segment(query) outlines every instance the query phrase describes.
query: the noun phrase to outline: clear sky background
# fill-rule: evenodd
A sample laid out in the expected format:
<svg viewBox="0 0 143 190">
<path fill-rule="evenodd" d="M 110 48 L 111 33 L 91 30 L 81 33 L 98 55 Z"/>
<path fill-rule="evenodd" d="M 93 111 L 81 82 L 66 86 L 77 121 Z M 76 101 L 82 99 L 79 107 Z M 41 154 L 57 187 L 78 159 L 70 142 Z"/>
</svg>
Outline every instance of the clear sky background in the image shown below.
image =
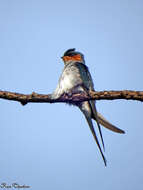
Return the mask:
<svg viewBox="0 0 143 190">
<path fill-rule="evenodd" d="M 76 0 L 70 1 L 62 0 L 58 1 L 54 0 L 50 1 L 38 0 L 0 0 L 0 89 L 10 91 L 22 93 L 31 93 L 34 91 L 38 93 L 51 93 L 56 87 L 59 77 L 64 66 L 60 58 L 67 48 L 75 48 L 84 53 L 86 62 L 92 75 L 96 90 L 143 90 L 143 0 L 84 0 Z M 105 169 L 101 156 L 83 115 L 76 107 L 66 105 L 61 103 L 57 104 L 29 104 L 22 107 L 20 103 L 4 100 L 0 100 L 0 183 L 5 182 L 9 185 L 15 182 L 31 186 L 31 190 L 47 189 L 52 190 L 93 190 L 97 189 L 106 190 L 126 190 L 143 189 L 143 106 L 142 102 L 121 100 L 107 101 L 97 101 L 97 108 L 107 119 L 120 128 L 126 131 L 125 135 L 116 134 L 103 128 L 103 133 L 106 149 L 105 153 L 108 163 Z"/>
</svg>

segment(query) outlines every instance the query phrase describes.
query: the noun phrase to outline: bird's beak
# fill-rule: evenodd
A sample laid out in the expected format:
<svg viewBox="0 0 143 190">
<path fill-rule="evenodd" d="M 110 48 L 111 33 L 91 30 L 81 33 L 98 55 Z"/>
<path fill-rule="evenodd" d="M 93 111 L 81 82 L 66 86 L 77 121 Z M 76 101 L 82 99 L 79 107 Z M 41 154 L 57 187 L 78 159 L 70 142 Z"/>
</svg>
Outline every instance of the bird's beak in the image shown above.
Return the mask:
<svg viewBox="0 0 143 190">
<path fill-rule="evenodd" d="M 63 56 L 60 58 L 63 59 Z"/>
</svg>

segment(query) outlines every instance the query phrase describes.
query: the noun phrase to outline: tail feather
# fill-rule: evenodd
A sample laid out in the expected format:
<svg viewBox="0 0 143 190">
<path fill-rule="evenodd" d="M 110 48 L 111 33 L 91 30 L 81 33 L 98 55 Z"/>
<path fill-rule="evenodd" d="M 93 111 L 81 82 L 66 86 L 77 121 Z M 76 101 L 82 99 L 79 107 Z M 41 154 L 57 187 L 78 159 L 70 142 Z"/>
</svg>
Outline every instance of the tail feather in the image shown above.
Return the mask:
<svg viewBox="0 0 143 190">
<path fill-rule="evenodd" d="M 91 107 L 92 114 L 90 115 L 94 115 L 98 128 L 102 143 L 104 151 L 105 151 L 105 147 L 103 138 L 101 129 L 100 124 L 100 122 L 98 118 L 98 113 L 96 109 L 95 102 L 96 101 L 89 101 L 89 103 Z"/>
<path fill-rule="evenodd" d="M 124 131 L 121 129 L 120 129 L 113 125 L 109 122 L 99 113 L 97 113 L 99 123 L 106 128 L 114 132 L 120 133 L 124 134 L 126 132 Z"/>
<path fill-rule="evenodd" d="M 105 166 L 107 165 L 106 162 L 106 161 L 105 157 L 103 153 L 99 142 L 95 131 L 93 125 L 91 117 L 91 111 L 92 113 L 91 104 L 90 106 L 89 102 L 83 102 L 79 107 L 82 112 L 84 115 L 88 123 L 90 129 L 95 140 L 100 152 L 104 162 Z"/>
<path fill-rule="evenodd" d="M 106 167 L 107 163 L 107 162 L 105 157 L 103 153 L 100 145 L 95 131 L 93 125 L 91 118 L 86 114 L 84 112 L 84 114 L 89 126 L 93 136 L 96 142 L 99 149 L 105 165 Z"/>
</svg>

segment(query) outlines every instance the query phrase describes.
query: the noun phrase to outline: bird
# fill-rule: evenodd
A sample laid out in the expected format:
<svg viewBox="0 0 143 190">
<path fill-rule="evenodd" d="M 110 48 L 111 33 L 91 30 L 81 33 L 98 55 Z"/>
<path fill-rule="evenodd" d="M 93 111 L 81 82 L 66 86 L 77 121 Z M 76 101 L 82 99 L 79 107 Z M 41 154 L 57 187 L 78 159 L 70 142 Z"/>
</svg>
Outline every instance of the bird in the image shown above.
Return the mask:
<svg viewBox="0 0 143 190">
<path fill-rule="evenodd" d="M 93 80 L 90 73 L 88 68 L 85 63 L 84 55 L 80 52 L 76 51 L 76 49 L 75 48 L 71 48 L 66 51 L 65 52 L 62 57 L 61 57 L 64 63 L 64 68 L 61 75 L 57 86 L 53 93 L 52 94 L 50 98 L 55 99 L 59 98 L 64 94 L 72 95 L 70 94 L 77 92 L 84 92 L 88 94 L 89 90 L 95 91 L 94 87 Z M 84 115 L 88 124 L 92 134 L 95 140 L 104 162 L 105 166 L 107 165 L 107 161 L 103 152 L 105 149 L 104 142 L 100 125 L 114 132 L 122 134 L 126 132 L 122 130 L 113 125 L 98 112 L 97 113 L 96 104 L 95 106 L 96 101 L 94 100 L 87 100 L 89 101 L 85 101 L 76 103 L 75 102 L 69 103 L 78 107 L 80 110 Z M 98 130 L 100 135 L 103 148 L 101 148 L 101 146 L 97 137 L 96 132 L 93 125 L 92 119 L 96 121 Z"/>
</svg>

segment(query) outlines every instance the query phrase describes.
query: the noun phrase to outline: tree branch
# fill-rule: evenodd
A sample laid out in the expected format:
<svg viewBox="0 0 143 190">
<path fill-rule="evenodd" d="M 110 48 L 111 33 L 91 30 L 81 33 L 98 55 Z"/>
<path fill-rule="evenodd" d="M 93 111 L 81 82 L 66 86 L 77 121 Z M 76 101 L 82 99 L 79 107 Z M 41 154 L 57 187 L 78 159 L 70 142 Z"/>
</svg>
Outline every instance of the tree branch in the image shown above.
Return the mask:
<svg viewBox="0 0 143 190">
<path fill-rule="evenodd" d="M 34 92 L 31 94 L 23 94 L 5 91 L 0 91 L 0 98 L 8 100 L 17 101 L 24 105 L 31 102 L 32 103 L 54 103 L 59 102 L 72 103 L 77 104 L 75 103 L 81 102 L 87 100 L 110 100 L 121 99 L 132 100 L 143 101 L 143 91 L 138 91 L 125 90 L 121 91 L 101 91 L 97 92 L 93 91 L 89 91 L 89 95 L 86 93 L 75 93 L 70 95 L 66 94 L 63 94 L 60 98 L 56 99 L 51 99 L 51 94 L 43 95 L 45 94 L 38 94 Z"/>
</svg>

